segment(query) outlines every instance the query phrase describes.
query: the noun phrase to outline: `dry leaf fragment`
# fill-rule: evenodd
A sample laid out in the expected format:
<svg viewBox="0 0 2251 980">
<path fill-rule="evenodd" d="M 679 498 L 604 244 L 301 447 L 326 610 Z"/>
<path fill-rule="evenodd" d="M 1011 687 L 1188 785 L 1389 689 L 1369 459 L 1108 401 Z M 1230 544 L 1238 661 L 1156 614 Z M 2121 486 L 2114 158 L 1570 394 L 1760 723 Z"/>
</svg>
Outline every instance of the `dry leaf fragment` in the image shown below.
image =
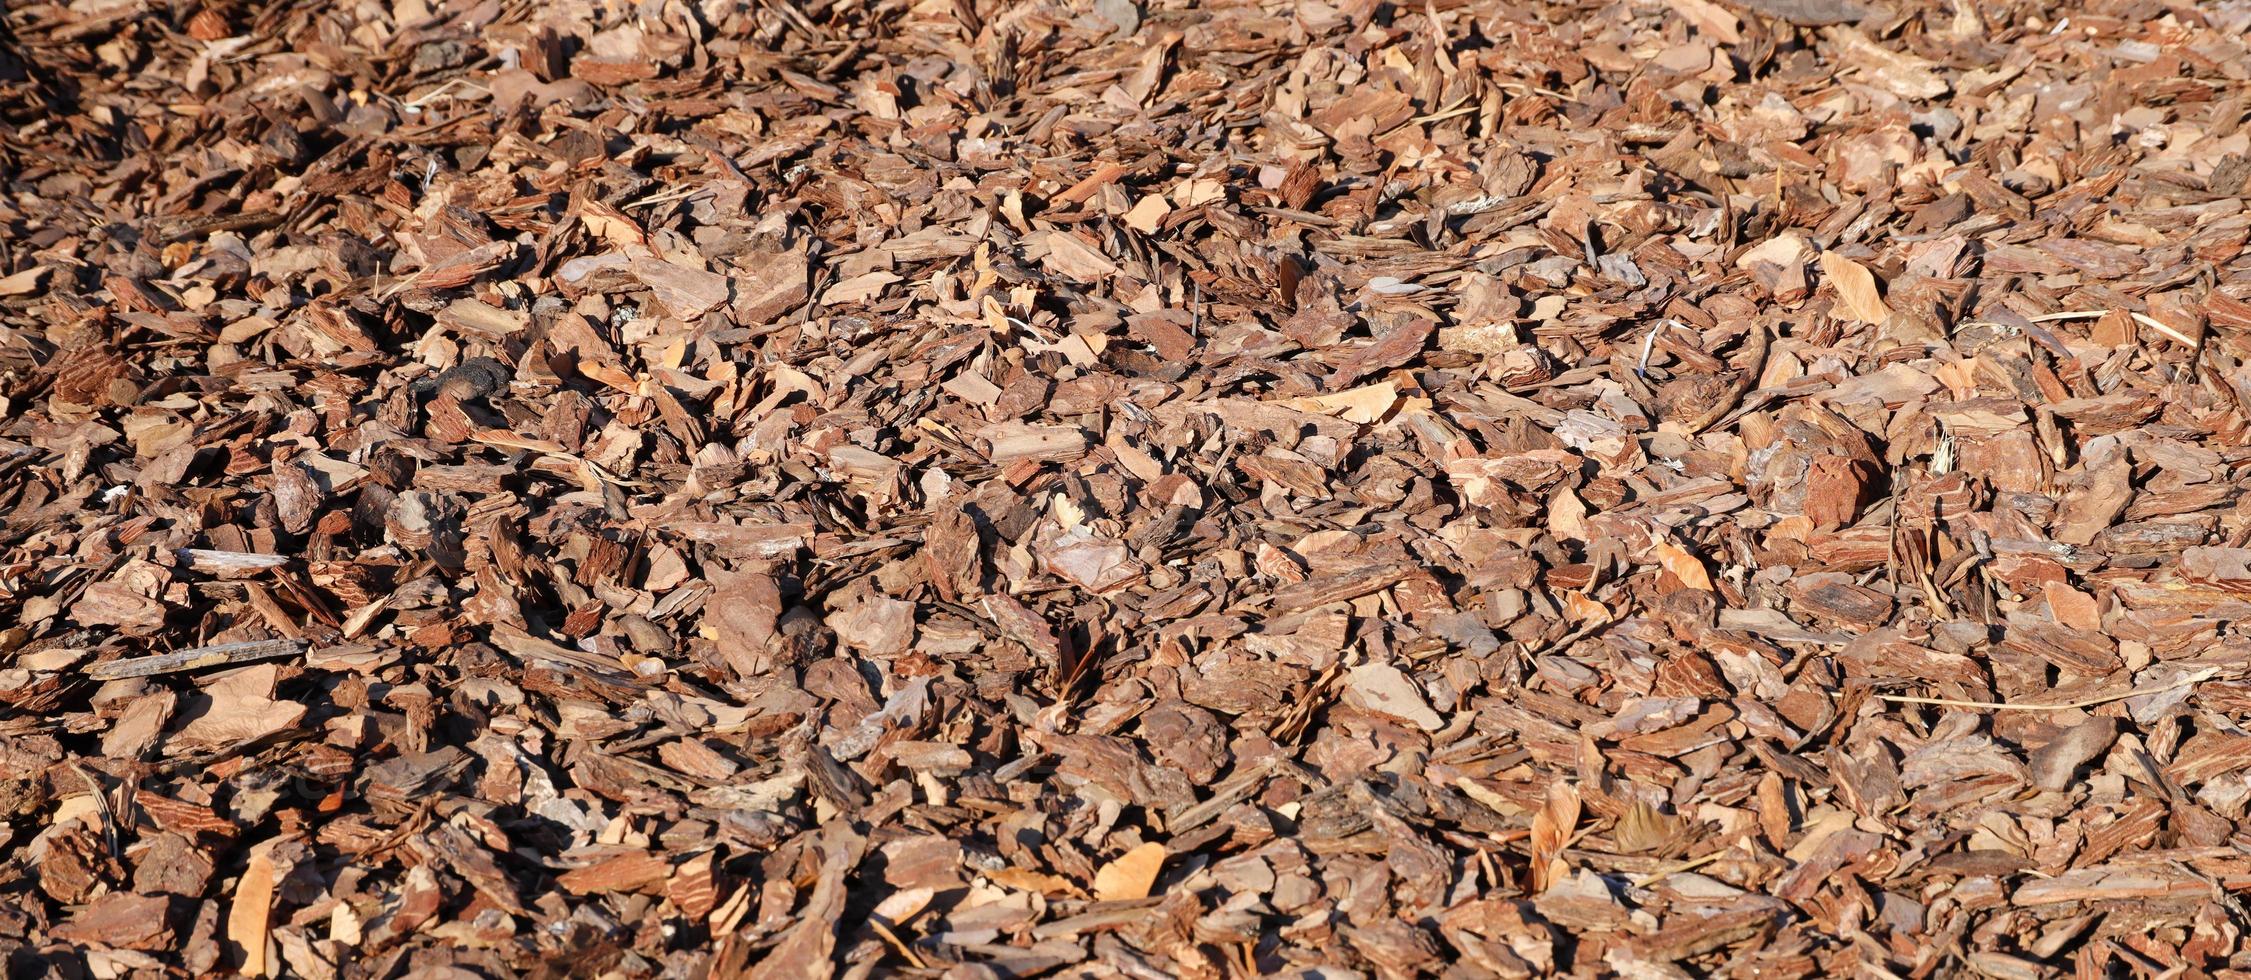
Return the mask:
<svg viewBox="0 0 2251 980">
<path fill-rule="evenodd" d="M 1427 731 L 1437 731 L 1444 726 L 1444 721 L 1429 705 L 1412 680 L 1401 670 L 1388 664 L 1370 663 L 1353 668 L 1347 675 L 1343 696 L 1345 702 L 1359 709 L 1399 719 Z"/>
<path fill-rule="evenodd" d="M 1676 816 L 1664 814 L 1644 800 L 1637 799 L 1620 818 L 1612 833 L 1613 839 L 1622 853 L 1635 854 L 1658 850 L 1672 841 L 1679 830 L 1681 820 Z"/>
<path fill-rule="evenodd" d="M 275 884 L 275 869 L 272 853 L 273 840 L 252 849 L 247 867 L 236 884 L 228 914 L 227 938 L 242 950 L 243 960 L 240 971 L 244 976 L 261 976 L 269 974 L 267 951 L 269 936 L 269 918 Z"/>
<path fill-rule="evenodd" d="M 1094 897 L 1101 901 L 1111 901 L 1141 899 L 1149 896 L 1167 855 L 1164 845 L 1156 842 L 1146 842 L 1130 850 L 1098 870 L 1093 885 Z"/>
<path fill-rule="evenodd" d="M 1559 855 L 1572 836 L 1580 815 L 1581 799 L 1577 788 L 1569 782 L 1556 782 L 1548 788 L 1544 803 L 1534 815 L 1529 840 L 1531 855 L 1531 890 L 1536 894 L 1544 891 L 1568 875 L 1568 867 L 1561 860 Z"/>
<path fill-rule="evenodd" d="M 1655 548 L 1661 566 L 1676 578 L 1686 588 L 1708 591 L 1715 591 L 1708 572 L 1700 560 L 1695 555 L 1670 541 L 1660 541 Z"/>
<path fill-rule="evenodd" d="M 1821 253 L 1821 263 L 1825 274 L 1837 291 L 1845 312 L 1855 319 L 1872 324 L 1882 324 L 1890 318 L 1891 311 L 1880 296 L 1876 279 L 1872 272 L 1858 262 L 1834 252 Z"/>
</svg>

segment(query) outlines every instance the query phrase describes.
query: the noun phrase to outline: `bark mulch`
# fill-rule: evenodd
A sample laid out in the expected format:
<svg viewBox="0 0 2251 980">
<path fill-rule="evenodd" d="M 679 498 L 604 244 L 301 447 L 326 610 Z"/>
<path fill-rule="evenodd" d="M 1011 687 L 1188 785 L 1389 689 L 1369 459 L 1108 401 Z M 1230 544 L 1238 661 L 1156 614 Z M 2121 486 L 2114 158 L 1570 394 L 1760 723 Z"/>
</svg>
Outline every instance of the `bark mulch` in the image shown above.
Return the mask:
<svg viewBox="0 0 2251 980">
<path fill-rule="evenodd" d="M 6 6 L 0 54 L 0 947 L 8 976 L 605 977 L 2245 976 L 2251 797 L 2251 448 L 2251 213 L 2251 2 L 1748 0 L 1520 3 L 1491 0 L 753 0 L 29 1 Z"/>
</svg>

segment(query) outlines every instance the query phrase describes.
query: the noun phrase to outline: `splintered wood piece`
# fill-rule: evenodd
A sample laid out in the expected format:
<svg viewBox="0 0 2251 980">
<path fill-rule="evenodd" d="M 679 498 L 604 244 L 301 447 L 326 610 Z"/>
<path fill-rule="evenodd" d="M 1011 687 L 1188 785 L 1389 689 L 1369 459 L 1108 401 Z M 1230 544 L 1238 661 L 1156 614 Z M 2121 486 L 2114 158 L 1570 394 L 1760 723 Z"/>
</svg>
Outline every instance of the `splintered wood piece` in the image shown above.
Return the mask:
<svg viewBox="0 0 2251 980">
<path fill-rule="evenodd" d="M 1279 589 L 1269 597 L 1267 604 L 1275 613 L 1288 613 L 1361 597 L 1390 587 L 1404 580 L 1412 570 L 1412 566 L 1402 563 L 1387 563 L 1313 578 Z"/>
<path fill-rule="evenodd" d="M 294 560 L 287 556 L 190 548 L 181 550 L 177 553 L 186 566 L 196 571 L 219 575 L 238 574 L 250 574 L 289 565 Z"/>
<path fill-rule="evenodd" d="M 1084 454 L 1088 445 L 1087 436 L 1079 430 L 1065 426 L 1035 426 L 1009 425 L 990 428 L 984 434 L 990 445 L 987 456 L 994 464 L 1003 466 L 1028 460 L 1051 461 L 1074 459 Z"/>
</svg>

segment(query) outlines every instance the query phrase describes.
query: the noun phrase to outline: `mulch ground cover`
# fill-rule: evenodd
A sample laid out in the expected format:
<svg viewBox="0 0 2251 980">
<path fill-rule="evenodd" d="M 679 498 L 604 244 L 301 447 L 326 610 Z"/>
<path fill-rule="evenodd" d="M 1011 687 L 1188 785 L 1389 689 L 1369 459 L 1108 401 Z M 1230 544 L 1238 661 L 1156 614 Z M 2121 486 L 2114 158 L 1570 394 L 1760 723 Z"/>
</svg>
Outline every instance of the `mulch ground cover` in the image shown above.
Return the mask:
<svg viewBox="0 0 2251 980">
<path fill-rule="evenodd" d="M 0 947 L 8 976 L 727 977 L 2248 976 L 2251 872 L 2251 376 L 2250 3 L 1849 0 L 1054 0 L 30 1 L 0 14 Z"/>
</svg>

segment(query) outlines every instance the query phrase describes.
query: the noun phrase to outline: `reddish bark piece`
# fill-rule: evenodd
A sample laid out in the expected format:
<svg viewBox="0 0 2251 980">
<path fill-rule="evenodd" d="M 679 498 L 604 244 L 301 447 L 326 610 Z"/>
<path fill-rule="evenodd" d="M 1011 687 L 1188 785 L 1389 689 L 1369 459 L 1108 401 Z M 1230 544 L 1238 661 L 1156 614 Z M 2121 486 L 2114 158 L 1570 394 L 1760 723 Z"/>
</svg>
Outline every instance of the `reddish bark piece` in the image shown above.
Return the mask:
<svg viewBox="0 0 2251 980">
<path fill-rule="evenodd" d="M 169 896 L 148 895 L 114 892 L 95 900 L 53 929 L 56 938 L 69 942 L 114 949 L 159 950 L 168 948 L 176 941 L 174 903 Z"/>
<path fill-rule="evenodd" d="M 586 866 L 567 871 L 557 877 L 557 885 L 574 894 L 628 892 L 641 891 L 666 880 L 672 873 L 671 864 L 660 855 L 639 851 L 606 856 Z"/>
</svg>

